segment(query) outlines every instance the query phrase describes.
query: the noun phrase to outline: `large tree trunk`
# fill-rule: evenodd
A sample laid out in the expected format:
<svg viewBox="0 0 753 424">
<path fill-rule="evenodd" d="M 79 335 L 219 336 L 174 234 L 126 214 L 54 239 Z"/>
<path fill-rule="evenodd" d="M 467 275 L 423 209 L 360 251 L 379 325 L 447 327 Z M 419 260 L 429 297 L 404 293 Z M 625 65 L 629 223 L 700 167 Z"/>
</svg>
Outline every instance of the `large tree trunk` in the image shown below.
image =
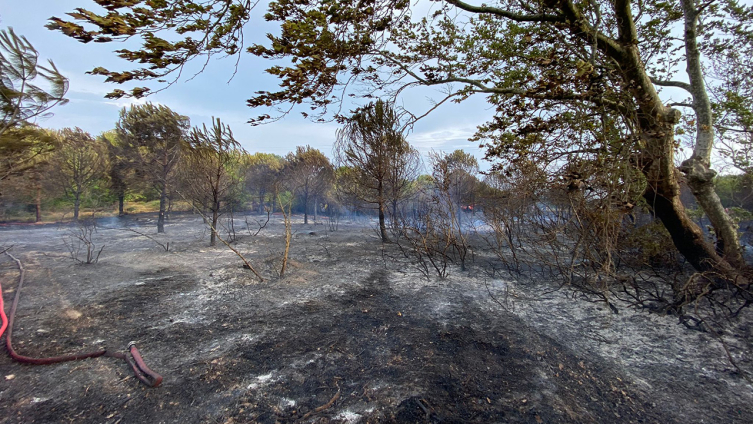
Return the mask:
<svg viewBox="0 0 753 424">
<path fill-rule="evenodd" d="M 662 105 L 660 101 L 654 102 L 639 102 L 638 118 L 640 143 L 643 147 L 637 162 L 647 180 L 647 187 L 644 193 L 644 198 L 668 231 L 677 249 L 695 269 L 701 272 L 709 272 L 728 280 L 741 281 L 739 272 L 715 252 L 714 247 L 706 240 L 702 231 L 689 217 L 680 199 L 680 190 L 679 174 L 674 162 L 674 128 L 682 115 L 678 110 Z M 700 295 L 703 288 L 699 287 L 676 288 L 678 295 L 687 299 Z"/>
<path fill-rule="evenodd" d="M 687 64 L 686 68 L 690 82 L 690 91 L 693 97 L 693 107 L 696 117 L 696 141 L 693 154 L 690 159 L 684 161 L 680 168 L 687 176 L 687 183 L 702 209 L 708 217 L 715 231 L 719 245 L 717 249 L 730 264 L 737 267 L 741 267 L 745 265 L 742 253 L 737 229 L 731 218 L 727 215 L 715 190 L 714 179 L 716 172 L 710 168 L 710 161 L 714 138 L 713 118 L 710 101 L 708 97 L 701 67 L 700 54 L 697 43 L 697 24 L 698 14 L 694 2 L 690 0 L 682 0 L 685 25 L 685 47 Z"/>
<path fill-rule="evenodd" d="M 706 241 L 701 230 L 688 216 L 680 200 L 680 185 L 674 161 L 674 129 L 681 116 L 680 111 L 664 105 L 646 71 L 638 49 L 638 38 L 629 0 L 616 0 L 614 4 L 619 34 L 617 44 L 601 40 L 598 46 L 620 66 L 626 86 L 637 106 L 636 134 L 639 139 L 636 162 L 647 179 L 647 188 L 643 196 L 668 231 L 678 251 L 700 272 L 713 271 L 716 280 L 723 279 L 728 281 L 743 282 L 739 272 L 716 253 L 712 245 Z M 583 18 L 570 2 L 559 3 L 571 18 L 571 27 L 576 34 L 590 40 L 591 36 L 589 29 L 583 25 Z M 676 288 L 678 297 L 694 298 L 701 294 L 702 287 L 690 287 L 686 289 Z"/>
<path fill-rule="evenodd" d="M 639 164 L 647 180 L 647 188 L 643 195 L 649 206 L 667 229 L 675 245 L 682 255 L 699 271 L 708 271 L 719 268 L 723 261 L 715 252 L 714 248 L 706 241 L 704 233 L 688 216 L 680 198 L 679 174 L 674 166 L 674 149 L 673 128 L 681 113 L 674 109 L 668 109 L 658 116 L 641 119 L 642 141 L 646 146 Z"/>
</svg>

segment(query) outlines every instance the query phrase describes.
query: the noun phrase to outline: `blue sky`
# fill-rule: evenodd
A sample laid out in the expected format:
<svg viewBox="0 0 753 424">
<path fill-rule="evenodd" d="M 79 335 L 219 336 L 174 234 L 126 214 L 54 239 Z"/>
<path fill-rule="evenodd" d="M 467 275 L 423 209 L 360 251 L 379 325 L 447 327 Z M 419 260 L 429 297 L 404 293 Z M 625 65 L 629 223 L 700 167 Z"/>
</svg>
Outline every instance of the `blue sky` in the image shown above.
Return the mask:
<svg viewBox="0 0 753 424">
<path fill-rule="evenodd" d="M 298 112 L 308 110 L 303 108 L 274 123 L 253 127 L 245 122 L 260 113 L 247 107 L 245 102 L 255 91 L 275 88 L 277 80 L 262 71 L 273 62 L 256 58 L 248 54 L 242 54 L 238 72 L 232 80 L 235 58 L 211 60 L 205 71 L 188 81 L 200 64 L 196 63 L 183 74 L 187 76 L 168 89 L 138 101 L 131 99 L 110 100 L 103 97 L 118 85 L 104 83 L 104 77 L 84 74 L 96 66 L 119 70 L 133 68 L 132 64 L 117 58 L 113 50 L 124 47 L 118 43 L 98 44 L 83 44 L 43 27 L 51 16 L 60 17 L 77 7 L 95 8 L 96 4 L 89 0 L 0 0 L 0 28 L 13 27 L 17 34 L 26 36 L 39 52 L 43 60 L 51 59 L 71 83 L 68 94 L 69 104 L 53 109 L 54 116 L 36 123 L 48 128 L 80 127 L 94 135 L 113 128 L 121 108 L 135 102 L 149 101 L 162 103 L 179 113 L 189 116 L 193 125 L 209 123 L 212 116 L 218 117 L 231 126 L 236 137 L 248 151 L 273 153 L 283 155 L 300 145 L 311 145 L 331 157 L 333 143 L 338 125 L 334 123 L 317 124 L 303 119 Z M 445 104 L 417 123 L 412 133 L 408 134 L 408 141 L 425 155 L 431 150 L 450 152 L 456 149 L 463 149 L 481 159 L 483 152 L 477 144 L 466 140 L 475 132 L 475 127 L 492 117 L 492 111 L 482 96 L 478 96 L 460 104 Z M 426 98 L 441 98 L 441 93 L 423 89 L 406 92 L 398 101 L 410 108 L 412 112 L 422 113 L 432 105 Z M 274 25 L 257 18 L 254 25 L 245 32 L 247 45 L 253 42 L 263 42 L 265 33 L 274 31 Z M 155 83 L 144 84 L 154 89 L 159 85 Z M 480 161 L 483 170 L 489 166 Z M 260 15 L 264 9 L 259 9 L 255 14 Z"/>
</svg>

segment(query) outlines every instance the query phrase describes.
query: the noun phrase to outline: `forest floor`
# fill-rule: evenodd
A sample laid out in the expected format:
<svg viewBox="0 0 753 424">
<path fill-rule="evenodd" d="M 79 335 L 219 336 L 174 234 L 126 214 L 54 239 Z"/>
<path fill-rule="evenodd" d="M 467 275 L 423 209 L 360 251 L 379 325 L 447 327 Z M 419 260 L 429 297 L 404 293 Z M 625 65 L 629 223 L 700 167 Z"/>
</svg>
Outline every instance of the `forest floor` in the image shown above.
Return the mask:
<svg viewBox="0 0 753 424">
<path fill-rule="evenodd" d="M 133 339 L 149 367 L 165 376 L 160 388 L 148 388 L 135 379 L 123 361 L 105 357 L 45 366 L 22 365 L 0 354 L 0 423 L 74 422 L 79 423 L 375 423 L 753 423 L 753 389 L 729 362 L 722 345 L 714 337 L 679 325 L 677 318 L 623 308 L 616 314 L 602 304 L 585 301 L 567 290 L 552 291 L 554 282 L 517 280 L 487 273 L 481 248 L 468 272 L 453 268 L 448 278 L 426 278 L 391 244 L 382 245 L 370 223 L 342 222 L 336 232 L 321 224 L 303 225 L 296 216 L 289 268 L 283 279 L 275 275 L 285 241 L 279 216 L 254 236 L 256 216 L 235 223 L 238 239 L 233 245 L 266 277 L 261 283 L 226 246 L 208 247 L 208 234 L 200 219 L 189 215 L 173 217 L 163 234 L 156 234 L 153 214 L 100 220 L 92 241 L 103 250 L 97 264 L 81 265 L 72 259 L 68 247 L 76 245 L 75 225 L 7 226 L 0 230 L 0 244 L 21 260 L 27 270 L 14 329 L 14 346 L 20 354 L 39 357 L 107 348 L 123 351 Z M 751 325 L 742 323 L 727 338 L 739 364 L 750 367 Z M 0 279 L 8 312 L 19 276 L 14 261 L 0 257 Z M 153 240 L 169 246 L 168 252 Z"/>
</svg>

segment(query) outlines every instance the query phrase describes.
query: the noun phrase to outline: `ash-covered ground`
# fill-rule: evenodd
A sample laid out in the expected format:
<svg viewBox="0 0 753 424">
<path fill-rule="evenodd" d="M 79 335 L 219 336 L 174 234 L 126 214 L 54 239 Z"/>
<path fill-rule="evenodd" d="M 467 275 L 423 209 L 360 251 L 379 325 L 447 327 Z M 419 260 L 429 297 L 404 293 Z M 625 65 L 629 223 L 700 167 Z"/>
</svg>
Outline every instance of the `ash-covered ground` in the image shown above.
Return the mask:
<svg viewBox="0 0 753 424">
<path fill-rule="evenodd" d="M 426 278 L 391 244 L 382 245 L 369 223 L 341 222 L 336 232 L 327 225 L 295 222 L 289 267 L 284 278 L 276 277 L 284 244 L 284 227 L 277 216 L 255 236 L 257 216 L 234 220 L 238 240 L 233 244 L 266 278 L 261 283 L 226 246 L 208 247 L 208 234 L 200 218 L 189 216 L 172 218 L 163 234 L 157 235 L 151 215 L 100 221 L 92 239 L 98 248 L 105 246 L 97 263 L 83 266 L 72 259 L 68 248 L 76 245 L 75 225 L 13 226 L 0 229 L 0 243 L 22 261 L 27 271 L 14 332 L 15 350 L 27 356 L 46 356 L 105 348 L 123 350 L 134 340 L 148 365 L 165 377 L 160 388 L 148 388 L 136 380 L 124 362 L 109 357 L 45 366 L 18 365 L 5 354 L 0 359 L 0 423 L 74 422 L 79 423 L 361 423 L 384 422 L 407 423 L 753 423 L 753 389 L 730 363 L 721 343 L 711 335 L 687 329 L 674 318 L 621 307 L 618 315 L 602 304 L 584 301 L 567 290 L 552 291 L 556 282 L 491 278 L 483 266 L 483 246 L 476 246 L 476 261 L 466 272 L 453 268 L 448 279 Z M 742 322 L 725 338 L 739 364 L 750 367 L 751 326 Z M 0 258 L 0 275 L 7 312 L 18 280 L 14 261 Z"/>
</svg>

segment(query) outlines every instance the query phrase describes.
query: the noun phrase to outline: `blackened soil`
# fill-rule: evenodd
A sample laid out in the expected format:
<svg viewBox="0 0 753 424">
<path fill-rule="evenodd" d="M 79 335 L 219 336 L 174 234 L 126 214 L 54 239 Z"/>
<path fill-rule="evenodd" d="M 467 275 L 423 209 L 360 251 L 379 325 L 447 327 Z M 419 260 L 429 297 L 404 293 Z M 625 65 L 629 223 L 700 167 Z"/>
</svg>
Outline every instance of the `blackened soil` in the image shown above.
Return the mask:
<svg viewBox="0 0 753 424">
<path fill-rule="evenodd" d="M 124 231 L 100 231 L 101 242 L 109 245 L 98 264 L 78 266 L 47 241 L 62 236 L 43 229 L 4 230 L 2 236 L 25 237 L 22 248 L 14 251 L 28 269 L 14 335 L 15 348 L 30 357 L 100 349 L 124 350 L 129 341 L 135 340 L 148 365 L 166 377 L 160 388 L 148 388 L 137 381 L 122 360 L 104 358 L 44 366 L 20 365 L 4 355 L 0 360 L 0 423 L 282 423 L 305 422 L 372 423 L 652 423 L 688 422 L 681 410 L 682 395 L 675 404 L 665 404 L 606 357 L 572 349 L 556 334 L 531 326 L 519 316 L 494 304 L 471 275 L 458 272 L 459 278 L 427 281 L 407 263 L 385 253 L 369 228 L 351 226 L 330 234 L 321 226 L 302 227 L 293 242 L 290 267 L 284 279 L 272 275 L 282 246 L 281 225 L 270 226 L 260 236 L 241 239 L 236 245 L 268 278 L 259 283 L 226 248 L 207 248 L 199 220 L 185 219 L 167 227 L 173 253 L 166 252 L 149 240 Z M 751 408 L 729 397 L 726 405 L 696 422 L 751 422 Z M 7 304 L 15 293 L 17 273 L 6 257 L 0 264 L 0 275 Z M 716 392 L 698 402 L 719 403 Z"/>
</svg>

